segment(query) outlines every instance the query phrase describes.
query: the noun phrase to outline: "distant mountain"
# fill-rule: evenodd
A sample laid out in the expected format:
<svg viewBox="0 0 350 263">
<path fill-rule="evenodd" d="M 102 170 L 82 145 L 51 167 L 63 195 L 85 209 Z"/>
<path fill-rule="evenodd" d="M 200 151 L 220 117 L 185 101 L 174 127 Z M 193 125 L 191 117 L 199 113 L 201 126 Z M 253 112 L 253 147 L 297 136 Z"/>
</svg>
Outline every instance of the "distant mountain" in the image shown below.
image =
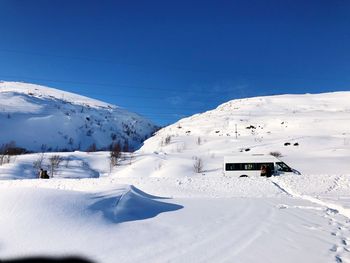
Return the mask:
<svg viewBox="0 0 350 263">
<path fill-rule="evenodd" d="M 131 149 L 136 149 L 142 145 L 143 141 L 152 135 L 157 128 L 152 122 L 141 116 L 116 106 L 75 94 L 51 88 L 27 83 L 9 82 L 0 82 L 0 145 L 15 142 L 16 146 L 24 148 L 30 151 L 40 151 L 85 150 L 89 148 L 106 149 L 113 143 L 120 143 L 121 147 L 127 146 Z"/>
</svg>

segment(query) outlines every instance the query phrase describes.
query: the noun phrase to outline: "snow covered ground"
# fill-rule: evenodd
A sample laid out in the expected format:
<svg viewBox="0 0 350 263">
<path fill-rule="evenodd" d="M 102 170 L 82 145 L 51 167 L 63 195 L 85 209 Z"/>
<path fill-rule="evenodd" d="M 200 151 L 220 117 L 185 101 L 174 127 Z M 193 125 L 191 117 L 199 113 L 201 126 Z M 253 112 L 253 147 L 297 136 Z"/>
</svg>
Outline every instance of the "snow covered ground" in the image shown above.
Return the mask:
<svg viewBox="0 0 350 263">
<path fill-rule="evenodd" d="M 98 262 L 350 262 L 350 129 L 350 93 L 339 93 L 312 95 L 289 95 L 233 101 L 220 106 L 215 110 L 184 119 L 159 131 L 157 135 L 147 140 L 140 150 L 132 154 L 127 154 L 119 166 L 110 169 L 108 152 L 87 153 L 83 152 L 57 153 L 45 153 L 43 165 L 47 168 L 49 156 L 59 154 L 63 159 L 53 178 L 48 180 L 37 179 L 37 172 L 32 164 L 40 158 L 41 153 L 18 156 L 0 167 L 0 259 L 32 255 L 79 255 Z M 241 178 L 223 175 L 223 159 L 225 155 L 240 156 L 260 153 L 267 154 L 273 151 L 282 153 L 281 159 L 303 174 L 288 174 L 269 178 L 257 177 Z M 201 173 L 194 173 L 193 165 L 199 157 L 204 161 Z"/>
</svg>

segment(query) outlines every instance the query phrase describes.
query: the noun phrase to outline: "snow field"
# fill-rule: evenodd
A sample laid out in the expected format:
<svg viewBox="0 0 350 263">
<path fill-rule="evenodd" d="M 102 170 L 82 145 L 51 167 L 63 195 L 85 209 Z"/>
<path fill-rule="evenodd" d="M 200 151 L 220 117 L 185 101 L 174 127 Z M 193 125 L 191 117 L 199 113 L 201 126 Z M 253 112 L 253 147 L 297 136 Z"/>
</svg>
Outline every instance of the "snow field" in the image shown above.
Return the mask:
<svg viewBox="0 0 350 263">
<path fill-rule="evenodd" d="M 9 163 L 0 166 L 0 258 L 9 258 L 24 255 L 63 255 L 72 254 L 85 256 L 98 262 L 307 262 L 350 262 L 350 167 L 349 92 L 343 93 L 293 95 L 253 98 L 228 102 L 211 111 L 184 119 L 159 131 L 155 136 L 147 140 L 141 149 L 132 154 L 127 154 L 119 166 L 110 169 L 108 152 L 87 153 L 81 152 L 61 153 L 46 153 L 46 159 L 53 154 L 60 154 L 64 159 L 51 180 L 39 180 L 32 163 L 40 158 L 40 154 L 19 155 Z M 223 157 L 257 154 L 268 154 L 273 151 L 282 153 L 281 160 L 302 173 L 301 175 L 283 175 L 270 178 L 255 177 L 243 178 L 223 176 Z M 200 173 L 195 173 L 193 165 L 199 158 L 204 162 Z"/>
</svg>

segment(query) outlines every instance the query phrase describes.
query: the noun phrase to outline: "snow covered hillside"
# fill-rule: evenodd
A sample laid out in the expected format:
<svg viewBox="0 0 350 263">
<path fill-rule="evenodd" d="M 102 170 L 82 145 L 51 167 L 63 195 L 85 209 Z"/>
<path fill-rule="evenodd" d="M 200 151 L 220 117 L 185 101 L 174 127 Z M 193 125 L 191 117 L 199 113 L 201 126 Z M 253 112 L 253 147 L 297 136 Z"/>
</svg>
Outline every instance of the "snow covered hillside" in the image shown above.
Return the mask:
<svg viewBox="0 0 350 263">
<path fill-rule="evenodd" d="M 91 147 L 95 144 L 97 148 L 106 148 L 113 142 L 119 142 L 122 146 L 128 142 L 129 147 L 135 149 L 139 147 L 146 138 L 150 137 L 157 127 L 148 120 L 134 113 L 110 104 L 67 92 L 42 86 L 24 83 L 10 82 L 0 82 L 0 145 L 14 141 L 18 147 L 24 148 L 30 151 L 47 151 L 74 150 L 78 149 L 85 150 Z"/>
<path fill-rule="evenodd" d="M 177 157 L 178 162 L 175 166 L 192 166 L 191 157 L 202 158 L 205 165 L 204 169 L 211 175 L 213 170 L 221 169 L 222 160 L 225 155 L 237 155 L 268 154 L 272 152 L 278 152 L 282 155 L 282 159 L 298 170 L 304 173 L 319 174 L 350 173 L 350 92 L 335 92 L 335 93 L 269 96 L 234 100 L 221 105 L 213 110 L 186 118 L 157 132 L 157 135 L 147 140 L 141 151 L 149 153 L 170 154 Z M 173 161 L 167 163 L 163 161 L 163 168 L 174 165 Z"/>
<path fill-rule="evenodd" d="M 184 119 L 159 131 L 134 153 L 124 153 L 115 167 L 110 166 L 109 152 L 91 152 L 37 153 L 14 156 L 0 167 L 0 260 L 26 256 L 56 256 L 75 255 L 90 259 L 97 263 L 132 262 L 240 262 L 244 263 L 265 262 L 277 263 L 312 262 L 350 262 L 350 92 L 311 95 L 286 95 L 254 98 L 230 101 L 213 110 Z M 224 156 L 250 156 L 280 152 L 280 159 L 302 173 L 298 174 L 289 173 L 271 177 L 251 176 L 244 178 L 223 174 Z M 61 156 L 61 162 L 50 180 L 38 179 L 38 169 L 32 164 L 42 159 L 42 168 L 49 169 L 51 156 Z M 198 168 L 199 159 L 202 166 Z"/>
</svg>

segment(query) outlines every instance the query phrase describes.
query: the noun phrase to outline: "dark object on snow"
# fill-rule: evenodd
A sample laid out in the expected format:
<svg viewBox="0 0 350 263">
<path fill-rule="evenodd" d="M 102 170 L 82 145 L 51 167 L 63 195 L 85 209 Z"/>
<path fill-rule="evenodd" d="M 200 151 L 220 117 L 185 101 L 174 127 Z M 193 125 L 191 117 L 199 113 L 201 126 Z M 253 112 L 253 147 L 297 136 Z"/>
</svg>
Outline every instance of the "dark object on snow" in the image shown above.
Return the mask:
<svg viewBox="0 0 350 263">
<path fill-rule="evenodd" d="M 49 174 L 48 176 L 47 170 L 40 169 L 39 176 L 40 179 L 49 179 Z"/>
<path fill-rule="evenodd" d="M 288 146 L 292 143 L 287 142 L 283 144 L 285 145 L 283 146 Z"/>
<path fill-rule="evenodd" d="M 299 146 L 299 143 L 295 143 L 292 145 L 296 146 Z"/>
<path fill-rule="evenodd" d="M 248 177 L 248 175 L 241 175 L 238 177 L 243 178 Z"/>
<path fill-rule="evenodd" d="M 266 165 L 262 165 L 261 167 L 261 171 L 260 175 L 262 176 L 266 176 L 267 174 L 267 170 Z"/>
<path fill-rule="evenodd" d="M 52 258 L 38 257 L 32 258 L 26 258 L 10 260 L 6 260 L 4 261 L 0 260 L 1 263 L 92 263 L 94 262 L 84 259 L 75 257 L 63 258 Z"/>
<path fill-rule="evenodd" d="M 246 148 L 245 150 L 246 152 L 250 151 L 250 148 Z"/>
</svg>

